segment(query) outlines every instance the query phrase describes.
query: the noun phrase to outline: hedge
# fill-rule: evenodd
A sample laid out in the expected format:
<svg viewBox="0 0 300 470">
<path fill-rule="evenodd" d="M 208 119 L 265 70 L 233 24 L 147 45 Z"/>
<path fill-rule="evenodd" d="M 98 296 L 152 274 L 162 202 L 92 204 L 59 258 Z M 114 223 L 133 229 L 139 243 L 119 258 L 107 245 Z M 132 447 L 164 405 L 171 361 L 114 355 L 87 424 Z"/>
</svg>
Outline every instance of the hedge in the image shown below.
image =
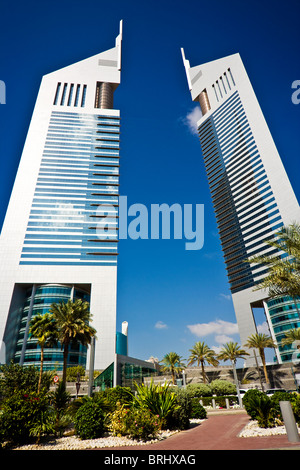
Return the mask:
<svg viewBox="0 0 300 470">
<path fill-rule="evenodd" d="M 213 398 L 215 401 L 216 406 L 222 407 L 225 408 L 226 406 L 226 397 L 229 401 L 229 405 L 232 406 L 238 404 L 238 397 L 234 395 L 230 395 L 228 396 L 202 397 L 199 398 L 199 401 L 202 400 L 203 406 L 213 406 Z"/>
</svg>

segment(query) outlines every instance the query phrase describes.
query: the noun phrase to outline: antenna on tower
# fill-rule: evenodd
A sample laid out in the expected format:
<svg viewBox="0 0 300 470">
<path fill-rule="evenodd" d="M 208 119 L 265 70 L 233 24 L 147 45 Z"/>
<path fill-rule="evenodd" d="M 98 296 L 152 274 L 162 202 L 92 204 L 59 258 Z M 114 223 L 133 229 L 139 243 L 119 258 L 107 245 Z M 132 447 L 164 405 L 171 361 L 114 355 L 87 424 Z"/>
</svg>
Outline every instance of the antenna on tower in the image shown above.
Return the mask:
<svg viewBox="0 0 300 470">
<path fill-rule="evenodd" d="M 123 27 L 123 20 L 120 20 L 119 30 L 119 34 L 116 39 L 115 44 L 115 45 L 118 49 L 118 57 L 117 61 L 118 65 L 117 66 L 118 70 L 121 70 L 121 59 L 122 45 Z"/>
<path fill-rule="evenodd" d="M 181 48 L 181 52 L 184 65 L 186 73 L 189 89 L 191 92 L 192 88 L 192 84 L 190 78 L 189 72 L 190 66 L 190 62 L 185 57 L 184 48 Z"/>
</svg>

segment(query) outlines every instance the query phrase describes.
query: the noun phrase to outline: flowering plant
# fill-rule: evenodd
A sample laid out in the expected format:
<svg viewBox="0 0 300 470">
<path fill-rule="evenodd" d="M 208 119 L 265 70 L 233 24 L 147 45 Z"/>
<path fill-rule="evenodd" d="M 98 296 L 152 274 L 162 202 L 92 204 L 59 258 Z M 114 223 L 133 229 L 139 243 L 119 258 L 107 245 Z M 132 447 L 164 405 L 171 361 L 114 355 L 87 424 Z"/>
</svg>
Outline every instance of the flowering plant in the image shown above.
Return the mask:
<svg viewBox="0 0 300 470">
<path fill-rule="evenodd" d="M 124 436 L 128 435 L 132 438 L 145 440 L 151 437 L 155 437 L 159 430 L 159 416 L 154 416 L 149 410 L 128 408 L 124 404 L 115 410 L 109 417 L 109 421 L 108 429 L 115 436 Z"/>
</svg>

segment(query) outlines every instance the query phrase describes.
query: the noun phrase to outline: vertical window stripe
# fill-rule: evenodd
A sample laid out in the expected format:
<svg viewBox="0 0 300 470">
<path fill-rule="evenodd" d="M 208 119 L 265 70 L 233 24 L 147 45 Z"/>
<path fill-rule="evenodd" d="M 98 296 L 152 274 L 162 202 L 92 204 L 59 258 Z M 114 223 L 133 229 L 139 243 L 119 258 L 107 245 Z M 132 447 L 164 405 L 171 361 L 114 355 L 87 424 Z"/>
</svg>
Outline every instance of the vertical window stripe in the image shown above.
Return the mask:
<svg viewBox="0 0 300 470">
<path fill-rule="evenodd" d="M 70 106 L 72 105 L 72 99 L 74 87 L 74 84 L 71 84 L 69 94 L 68 101 L 67 105 Z"/>
<path fill-rule="evenodd" d="M 85 105 L 86 95 L 87 85 L 84 85 L 83 88 L 82 96 L 81 107 L 84 107 Z"/>
<path fill-rule="evenodd" d="M 62 97 L 61 99 L 61 103 L 59 104 L 64 105 L 66 95 L 67 85 L 68 87 L 67 83 L 65 83 L 63 89 Z"/>
<path fill-rule="evenodd" d="M 78 84 L 76 88 L 75 102 L 74 105 L 76 107 L 78 106 L 79 98 L 80 89 L 80 85 Z"/>
<path fill-rule="evenodd" d="M 57 105 L 58 101 L 58 99 L 61 87 L 61 83 L 59 82 L 57 85 L 56 92 L 54 100 L 54 103 L 52 104 Z"/>
</svg>

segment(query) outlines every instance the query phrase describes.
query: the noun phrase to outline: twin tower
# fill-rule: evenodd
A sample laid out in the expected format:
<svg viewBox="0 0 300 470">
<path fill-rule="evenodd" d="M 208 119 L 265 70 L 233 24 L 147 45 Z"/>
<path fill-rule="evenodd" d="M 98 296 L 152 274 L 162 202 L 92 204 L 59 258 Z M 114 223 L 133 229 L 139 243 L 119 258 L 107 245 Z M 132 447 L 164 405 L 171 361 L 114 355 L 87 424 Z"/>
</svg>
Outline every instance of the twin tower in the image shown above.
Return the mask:
<svg viewBox="0 0 300 470">
<path fill-rule="evenodd" d="M 13 361 L 26 365 L 40 363 L 40 352 L 36 342 L 29 336 L 29 323 L 35 314 L 48 312 L 51 303 L 80 298 L 89 301 L 97 336 L 95 351 L 95 369 L 104 369 L 114 362 L 116 350 L 116 303 L 118 240 L 116 223 L 119 203 L 119 159 L 120 111 L 113 108 L 113 95 L 120 82 L 121 67 L 122 21 L 119 34 L 112 49 L 44 76 L 40 87 L 2 230 L 0 245 L 0 338 L 2 346 L 1 363 Z M 199 136 L 222 247 L 242 344 L 256 329 L 252 308 L 264 307 L 271 335 L 278 341 L 286 330 L 300 325 L 294 300 L 287 298 L 268 300 L 266 292 L 252 290 L 266 274 L 265 267 L 246 264 L 244 260 L 255 254 L 273 254 L 273 250 L 263 242 L 267 239 L 272 239 L 281 227 L 300 220 L 298 204 L 240 57 L 236 54 L 192 68 L 182 51 L 192 101 L 198 101 L 203 115 L 198 123 Z M 89 356 L 82 346 L 74 345 L 69 355 L 68 366 L 81 365 L 89 368 Z M 45 351 L 44 367 L 50 369 L 62 363 L 62 351 L 53 348 Z M 107 221 L 112 221 L 103 238 L 97 233 L 96 225 L 102 215 L 98 208 L 105 205 Z M 290 361 L 292 351 L 285 349 L 277 353 L 278 362 Z"/>
</svg>

